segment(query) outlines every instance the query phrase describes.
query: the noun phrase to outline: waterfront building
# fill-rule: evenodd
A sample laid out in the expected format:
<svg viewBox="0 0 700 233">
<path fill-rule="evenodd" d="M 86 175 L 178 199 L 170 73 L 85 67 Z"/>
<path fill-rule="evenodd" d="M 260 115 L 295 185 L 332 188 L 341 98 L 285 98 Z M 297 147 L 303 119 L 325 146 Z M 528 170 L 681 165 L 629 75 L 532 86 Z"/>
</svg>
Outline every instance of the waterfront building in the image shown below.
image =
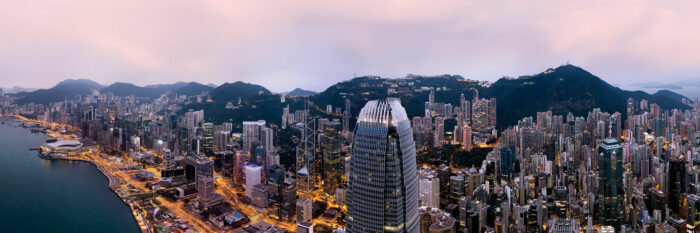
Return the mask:
<svg viewBox="0 0 700 233">
<path fill-rule="evenodd" d="M 415 146 L 413 141 L 411 125 L 404 109 L 401 104 L 399 99 L 391 98 L 384 100 L 371 100 L 362 108 L 357 122 L 350 166 L 350 174 L 347 197 L 347 232 L 406 232 L 415 233 L 419 232 L 418 207 L 418 183 L 415 158 Z"/>
</svg>

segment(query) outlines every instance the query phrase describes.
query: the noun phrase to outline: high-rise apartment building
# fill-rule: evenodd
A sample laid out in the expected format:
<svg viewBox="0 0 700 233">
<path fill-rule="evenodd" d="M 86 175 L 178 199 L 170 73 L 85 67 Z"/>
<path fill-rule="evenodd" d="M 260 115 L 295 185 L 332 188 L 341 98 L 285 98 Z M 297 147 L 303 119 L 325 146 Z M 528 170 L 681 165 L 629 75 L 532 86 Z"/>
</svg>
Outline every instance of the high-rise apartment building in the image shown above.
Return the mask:
<svg viewBox="0 0 700 233">
<path fill-rule="evenodd" d="M 261 133 L 262 129 L 265 125 L 267 121 L 261 120 L 257 121 L 243 121 L 243 149 L 244 153 L 251 153 L 251 150 L 253 150 L 253 143 L 255 142 L 260 143 Z"/>
</svg>

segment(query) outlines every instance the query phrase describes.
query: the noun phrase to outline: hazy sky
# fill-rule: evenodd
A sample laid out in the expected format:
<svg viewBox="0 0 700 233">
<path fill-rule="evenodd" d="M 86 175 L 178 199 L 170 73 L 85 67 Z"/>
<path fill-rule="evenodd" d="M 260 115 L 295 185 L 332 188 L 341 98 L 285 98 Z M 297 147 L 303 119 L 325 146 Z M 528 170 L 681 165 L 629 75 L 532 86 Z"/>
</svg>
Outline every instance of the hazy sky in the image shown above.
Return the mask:
<svg viewBox="0 0 700 233">
<path fill-rule="evenodd" d="M 66 78 L 89 78 L 104 84 L 120 81 L 141 85 L 185 81 L 220 84 L 225 82 L 242 81 L 260 84 L 274 91 L 286 91 L 299 87 L 318 91 L 355 75 L 379 75 L 387 77 L 401 77 L 407 74 L 457 74 L 473 79 L 494 81 L 500 77 L 533 74 L 568 62 L 582 67 L 612 83 L 627 88 L 672 87 L 676 91 L 696 97 L 700 93 L 700 70 L 700 1 L 467 1 L 463 0 L 427 1 L 363 1 L 311 0 L 307 1 L 161 0 L 127 0 L 111 1 L 79 0 L 1 0 L 0 8 L 0 86 L 49 87 Z"/>
</svg>

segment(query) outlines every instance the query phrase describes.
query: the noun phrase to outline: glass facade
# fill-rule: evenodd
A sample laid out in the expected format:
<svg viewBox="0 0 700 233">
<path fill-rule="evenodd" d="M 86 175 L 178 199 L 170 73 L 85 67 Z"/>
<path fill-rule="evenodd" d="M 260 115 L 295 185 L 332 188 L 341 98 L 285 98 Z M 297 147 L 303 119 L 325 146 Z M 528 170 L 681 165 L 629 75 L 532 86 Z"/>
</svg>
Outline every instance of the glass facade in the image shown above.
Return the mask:
<svg viewBox="0 0 700 233">
<path fill-rule="evenodd" d="M 611 226 L 618 230 L 620 229 L 620 220 L 622 216 L 623 187 L 622 178 L 623 169 L 622 164 L 622 148 L 619 142 L 611 137 L 603 141 L 599 148 L 599 169 L 598 180 L 599 184 L 598 201 L 599 209 L 598 207 L 599 225 L 606 225 Z"/>
<path fill-rule="evenodd" d="M 347 232 L 408 232 L 415 233 L 419 232 L 418 207 L 418 185 L 415 148 L 412 129 L 404 108 L 400 105 L 400 100 L 393 98 L 378 100 L 369 101 L 361 110 L 355 130 L 355 135 L 350 164 L 350 170 L 347 197 Z"/>
</svg>

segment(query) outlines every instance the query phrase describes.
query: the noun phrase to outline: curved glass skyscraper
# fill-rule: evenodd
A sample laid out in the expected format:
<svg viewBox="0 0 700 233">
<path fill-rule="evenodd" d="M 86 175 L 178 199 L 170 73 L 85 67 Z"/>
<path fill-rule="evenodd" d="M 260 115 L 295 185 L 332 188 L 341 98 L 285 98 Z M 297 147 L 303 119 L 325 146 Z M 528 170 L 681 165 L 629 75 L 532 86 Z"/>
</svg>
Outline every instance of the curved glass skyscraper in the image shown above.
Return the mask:
<svg viewBox="0 0 700 233">
<path fill-rule="evenodd" d="M 369 101 L 361 110 L 356 127 L 350 167 L 347 197 L 347 232 L 353 233 L 368 232 L 404 232 L 419 233 L 418 206 L 418 183 L 416 167 L 416 155 L 412 129 L 404 108 L 400 105 L 400 99 L 390 98 L 385 100 L 377 100 Z"/>
</svg>

